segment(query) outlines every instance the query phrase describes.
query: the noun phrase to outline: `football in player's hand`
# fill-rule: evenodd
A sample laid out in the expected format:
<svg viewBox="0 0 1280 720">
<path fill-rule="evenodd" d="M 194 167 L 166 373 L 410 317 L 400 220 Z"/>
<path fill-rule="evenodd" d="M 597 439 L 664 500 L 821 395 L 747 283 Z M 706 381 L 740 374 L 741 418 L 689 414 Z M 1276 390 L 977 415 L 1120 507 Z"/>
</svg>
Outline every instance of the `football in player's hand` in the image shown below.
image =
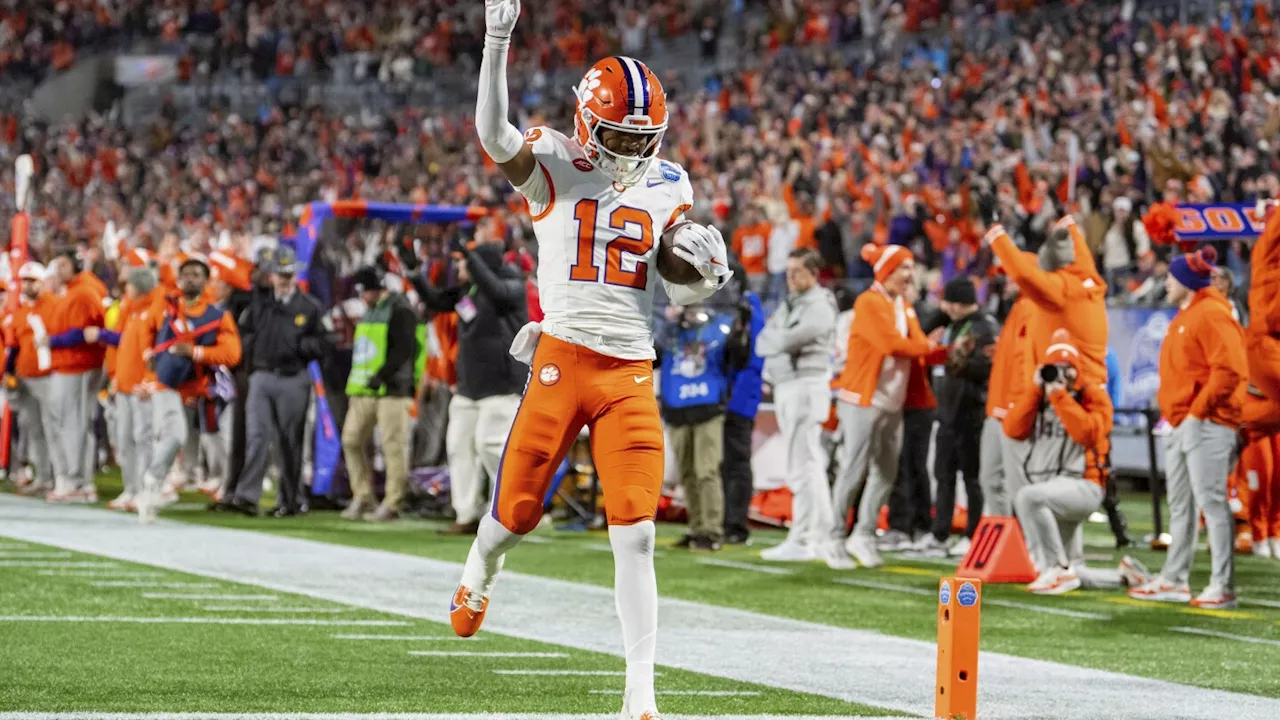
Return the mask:
<svg viewBox="0 0 1280 720">
<path fill-rule="evenodd" d="M 669 282 L 680 285 L 690 285 L 704 279 L 698 269 L 674 253 L 674 239 L 678 231 L 684 226 L 694 224 L 690 221 L 682 221 L 673 226 L 661 236 L 659 249 L 657 257 L 657 265 L 660 275 Z"/>
</svg>

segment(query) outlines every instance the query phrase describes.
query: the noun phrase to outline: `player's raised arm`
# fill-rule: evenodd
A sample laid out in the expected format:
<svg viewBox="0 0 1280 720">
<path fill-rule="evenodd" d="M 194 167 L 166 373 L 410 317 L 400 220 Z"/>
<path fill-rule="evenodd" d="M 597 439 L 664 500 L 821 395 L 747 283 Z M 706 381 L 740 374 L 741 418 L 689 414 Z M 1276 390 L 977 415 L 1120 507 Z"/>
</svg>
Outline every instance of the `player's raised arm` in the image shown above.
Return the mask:
<svg viewBox="0 0 1280 720">
<path fill-rule="evenodd" d="M 512 34 L 520 13 L 520 0 L 485 0 L 486 34 L 480 70 L 475 123 L 482 146 L 512 184 L 529 198 L 523 186 L 530 181 L 537 162 L 531 147 L 525 143 L 524 136 L 508 119 L 508 90 L 506 72 L 508 50 Z"/>
</svg>

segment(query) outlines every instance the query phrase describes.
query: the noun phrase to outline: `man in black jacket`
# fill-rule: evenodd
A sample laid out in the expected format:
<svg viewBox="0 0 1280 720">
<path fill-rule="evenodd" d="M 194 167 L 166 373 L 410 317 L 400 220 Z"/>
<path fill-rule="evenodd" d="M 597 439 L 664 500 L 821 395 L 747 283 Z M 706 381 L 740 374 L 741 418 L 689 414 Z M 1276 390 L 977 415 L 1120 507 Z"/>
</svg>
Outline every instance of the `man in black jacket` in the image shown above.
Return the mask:
<svg viewBox="0 0 1280 720">
<path fill-rule="evenodd" d="M 979 451 L 994 344 L 999 333 L 997 322 L 979 308 L 974 283 L 967 277 L 957 277 L 944 287 L 942 309 L 949 319 L 944 342 L 951 350 L 938 393 L 935 475 L 938 482 L 932 532 L 923 536 L 913 549 L 931 555 L 947 555 L 946 541 L 950 535 L 955 502 L 956 474 L 962 474 L 968 501 L 968 522 L 965 538 L 951 550 L 957 555 L 966 552 L 971 537 L 981 517 L 982 493 L 979 481 Z"/>
<path fill-rule="evenodd" d="M 271 291 L 256 294 L 241 315 L 238 324 L 250 371 L 248 393 L 244 400 L 246 411 L 246 437 L 245 460 L 238 477 L 215 508 L 256 515 L 269 458 L 270 443 L 275 442 L 281 458 L 281 474 L 274 517 L 285 517 L 305 512 L 307 508 L 301 480 L 306 417 L 312 385 L 307 366 L 310 361 L 323 359 L 333 347 L 323 321 L 324 311 L 318 300 L 298 288 L 294 278 L 299 264 L 291 248 L 282 247 L 277 250 L 269 268 Z"/>
<path fill-rule="evenodd" d="M 455 311 L 458 315 L 457 387 L 450 402 L 446 444 L 450 474 L 451 500 L 456 517 L 445 534 L 475 534 L 488 503 L 481 474 L 482 469 L 491 481 L 497 477 L 499 461 L 517 411 L 529 371 L 528 366 L 515 360 L 508 352 L 516 335 L 528 321 L 527 286 L 518 268 L 503 263 L 502 238 L 489 239 L 486 225 L 477 229 L 477 240 L 456 248 L 457 284 L 446 290 L 431 289 L 419 276 L 414 278 L 415 287 L 429 309 L 437 311 Z"/>
</svg>

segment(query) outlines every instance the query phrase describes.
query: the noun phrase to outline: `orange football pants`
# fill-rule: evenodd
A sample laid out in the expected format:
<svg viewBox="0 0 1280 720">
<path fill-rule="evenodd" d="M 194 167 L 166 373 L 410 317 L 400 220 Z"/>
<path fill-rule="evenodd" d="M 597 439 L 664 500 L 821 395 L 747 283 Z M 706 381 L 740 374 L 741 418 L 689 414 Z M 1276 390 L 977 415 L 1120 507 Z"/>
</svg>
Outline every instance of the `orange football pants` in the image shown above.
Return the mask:
<svg viewBox="0 0 1280 720">
<path fill-rule="evenodd" d="M 1237 469 L 1241 491 L 1241 499 L 1246 501 L 1251 532 L 1254 542 L 1280 536 L 1280 469 L 1277 465 L 1277 454 L 1280 450 L 1280 435 L 1252 439 L 1242 450 Z"/>
<path fill-rule="evenodd" d="M 664 476 L 664 434 L 654 389 L 652 361 L 619 360 L 543 334 L 536 349 L 529 381 L 500 462 L 491 514 L 514 534 L 526 534 L 536 527 L 543 512 L 543 500 L 557 469 L 584 426 L 589 428 L 593 460 L 600 479 L 609 525 L 629 525 L 654 519 Z"/>
<path fill-rule="evenodd" d="M 1252 327 L 1245 332 L 1246 350 L 1250 383 L 1261 391 L 1262 397 L 1247 392 L 1244 399 L 1241 420 L 1243 425 L 1251 430 L 1262 433 L 1273 433 L 1280 429 L 1280 339 Z"/>
</svg>

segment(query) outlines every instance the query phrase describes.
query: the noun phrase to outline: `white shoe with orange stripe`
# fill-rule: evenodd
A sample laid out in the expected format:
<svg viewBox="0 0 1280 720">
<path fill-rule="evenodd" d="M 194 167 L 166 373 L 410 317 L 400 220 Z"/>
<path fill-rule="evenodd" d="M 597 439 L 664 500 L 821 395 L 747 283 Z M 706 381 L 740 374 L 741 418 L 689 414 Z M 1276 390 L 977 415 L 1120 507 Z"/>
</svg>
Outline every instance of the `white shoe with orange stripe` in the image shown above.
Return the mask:
<svg viewBox="0 0 1280 720">
<path fill-rule="evenodd" d="M 1191 599 L 1191 594 L 1188 585 L 1170 583 L 1158 576 L 1150 581 L 1137 587 L 1130 588 L 1128 595 L 1136 599 L 1151 600 L 1160 602 L 1181 603 L 1188 603 Z"/>
<path fill-rule="evenodd" d="M 1236 609 L 1238 605 L 1236 594 L 1232 591 L 1218 585 L 1210 585 L 1201 594 L 1191 601 L 1191 606 L 1203 609 Z"/>
<path fill-rule="evenodd" d="M 123 492 L 111 501 L 107 503 L 107 508 L 114 510 L 128 510 L 132 505 L 134 501 L 134 494 L 127 492 Z"/>
<path fill-rule="evenodd" d="M 1043 595 L 1060 595 L 1078 589 L 1081 585 L 1081 581 L 1075 571 L 1069 568 L 1054 567 L 1048 570 L 1040 575 L 1036 580 L 1029 584 L 1027 589 L 1034 594 Z"/>
</svg>

